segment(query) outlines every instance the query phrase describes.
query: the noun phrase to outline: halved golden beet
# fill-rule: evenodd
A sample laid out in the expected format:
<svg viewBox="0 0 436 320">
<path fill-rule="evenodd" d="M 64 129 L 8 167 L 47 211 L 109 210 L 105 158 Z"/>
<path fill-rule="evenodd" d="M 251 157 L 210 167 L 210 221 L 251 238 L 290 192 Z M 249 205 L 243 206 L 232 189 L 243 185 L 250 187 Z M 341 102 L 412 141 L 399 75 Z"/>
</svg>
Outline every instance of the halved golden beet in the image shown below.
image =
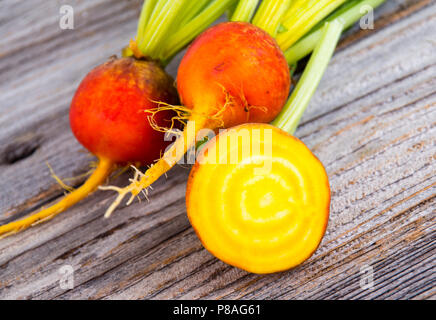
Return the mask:
<svg viewBox="0 0 436 320">
<path fill-rule="evenodd" d="M 216 136 L 203 147 L 189 176 L 186 197 L 187 212 L 190 221 L 205 248 L 218 258 L 229 264 L 254 273 L 271 273 L 289 269 L 298 265 L 310 257 L 319 245 L 326 230 L 329 215 L 330 195 L 328 177 L 322 164 L 302 142 L 288 133 L 268 124 L 244 124 L 225 131 Z"/>
</svg>

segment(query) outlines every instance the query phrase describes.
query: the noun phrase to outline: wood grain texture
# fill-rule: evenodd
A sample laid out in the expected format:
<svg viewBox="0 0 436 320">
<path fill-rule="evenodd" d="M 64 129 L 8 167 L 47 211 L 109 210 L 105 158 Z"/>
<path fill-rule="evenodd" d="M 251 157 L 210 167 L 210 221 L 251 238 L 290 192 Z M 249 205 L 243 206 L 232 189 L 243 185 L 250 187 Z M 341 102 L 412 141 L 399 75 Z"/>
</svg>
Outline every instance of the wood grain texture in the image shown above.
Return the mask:
<svg viewBox="0 0 436 320">
<path fill-rule="evenodd" d="M 114 195 L 109 192 L 97 192 L 78 205 L 50 221 L 0 241 L 0 299 L 175 299 L 435 299 L 435 287 L 436 127 L 436 3 L 432 1 L 389 1 L 377 11 L 376 29 L 370 31 L 350 30 L 338 49 L 296 134 L 310 147 L 326 166 L 332 190 L 331 214 L 327 233 L 320 247 L 308 261 L 293 270 L 271 275 L 254 275 L 229 266 L 216 259 L 203 248 L 186 218 L 184 195 L 188 168 L 176 168 L 156 183 L 149 202 L 136 203 L 120 209 L 109 220 L 101 217 Z M 4 0 L 0 3 L 0 223 L 22 216 L 39 207 L 59 198 L 63 193 L 51 177 L 46 161 L 60 177 L 75 177 L 70 184 L 80 185 L 92 159 L 73 138 L 68 126 L 68 107 L 75 89 L 82 78 L 89 70 L 120 50 L 134 34 L 141 1 L 96 0 L 92 1 L 67 1 L 75 10 L 75 30 L 61 30 L 58 25 L 60 5 L 67 2 L 35 0 L 30 1 Z M 74 269 L 75 289 L 65 291 L 59 287 L 59 267 L 70 264 Z M 374 272 L 374 288 L 363 290 L 360 285 L 362 266 L 370 265 Z M 129 173 L 116 178 L 112 183 L 124 186 Z M 177 60 L 169 66 L 169 72 L 175 76 Z"/>
</svg>

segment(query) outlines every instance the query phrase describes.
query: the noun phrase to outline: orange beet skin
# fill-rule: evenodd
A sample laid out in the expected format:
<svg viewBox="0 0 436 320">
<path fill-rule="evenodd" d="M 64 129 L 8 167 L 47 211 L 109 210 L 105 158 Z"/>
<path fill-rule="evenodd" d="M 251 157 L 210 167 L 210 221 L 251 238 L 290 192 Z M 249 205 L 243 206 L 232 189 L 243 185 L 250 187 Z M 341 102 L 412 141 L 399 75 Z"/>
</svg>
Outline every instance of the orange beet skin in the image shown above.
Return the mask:
<svg viewBox="0 0 436 320">
<path fill-rule="evenodd" d="M 290 88 L 290 73 L 285 57 L 274 39 L 263 30 L 249 23 L 237 22 L 225 22 L 210 28 L 198 37 L 189 48 L 180 65 L 177 78 L 178 91 L 183 105 L 206 115 L 221 113 L 222 127 L 229 127 L 248 122 L 270 122 L 275 118 L 285 104 Z"/>
<path fill-rule="evenodd" d="M 81 83 L 72 101 L 70 111 L 70 124 L 74 134 L 81 144 L 98 157 L 109 159 L 116 163 L 140 162 L 144 164 L 150 164 L 160 157 L 160 153 L 167 146 L 168 142 L 164 141 L 164 133 L 154 130 L 150 125 L 145 111 L 159 106 L 153 100 L 172 104 L 178 104 L 177 92 L 173 84 L 173 79 L 168 75 L 154 62 L 136 60 L 132 58 L 122 58 L 108 61 L 92 70 Z M 163 111 L 156 114 L 154 118 L 159 126 L 169 126 L 169 121 L 174 114 L 169 111 Z"/>
</svg>

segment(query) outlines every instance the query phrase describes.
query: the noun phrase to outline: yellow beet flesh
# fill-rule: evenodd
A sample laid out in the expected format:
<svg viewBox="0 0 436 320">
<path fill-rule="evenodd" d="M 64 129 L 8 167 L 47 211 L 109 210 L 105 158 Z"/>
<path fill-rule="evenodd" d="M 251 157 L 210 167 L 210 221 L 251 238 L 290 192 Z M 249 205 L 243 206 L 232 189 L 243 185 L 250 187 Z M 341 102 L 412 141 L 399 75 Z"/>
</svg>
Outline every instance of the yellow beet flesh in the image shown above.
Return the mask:
<svg viewBox="0 0 436 320">
<path fill-rule="evenodd" d="M 186 198 L 188 218 L 205 248 L 218 258 L 229 264 L 254 273 L 271 273 L 286 270 L 298 265 L 310 257 L 319 245 L 325 232 L 329 216 L 330 192 L 327 174 L 322 164 L 300 140 L 273 126 L 265 124 L 243 124 L 222 133 L 207 143 L 201 151 L 189 177 Z M 234 137 L 250 136 L 251 152 L 242 152 L 244 148 L 241 137 L 236 145 L 231 143 Z M 219 146 L 226 138 L 228 143 L 227 149 Z M 232 161 L 231 156 L 238 150 L 237 161 Z M 258 152 L 252 147 L 259 142 Z M 270 161 L 270 166 L 258 161 Z"/>
</svg>

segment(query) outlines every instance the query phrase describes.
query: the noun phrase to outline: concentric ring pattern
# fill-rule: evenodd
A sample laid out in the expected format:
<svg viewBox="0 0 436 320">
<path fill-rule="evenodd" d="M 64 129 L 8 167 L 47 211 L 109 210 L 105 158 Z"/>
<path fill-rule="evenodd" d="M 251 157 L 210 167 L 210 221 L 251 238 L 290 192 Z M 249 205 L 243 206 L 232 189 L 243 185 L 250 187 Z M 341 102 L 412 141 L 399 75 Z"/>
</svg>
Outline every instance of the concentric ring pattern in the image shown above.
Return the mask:
<svg viewBox="0 0 436 320">
<path fill-rule="evenodd" d="M 284 270 L 294 267 L 310 257 L 320 243 L 325 231 L 329 215 L 330 193 L 327 175 L 321 163 L 301 141 L 275 127 L 265 124 L 244 124 L 225 131 L 213 139 L 203 148 L 189 177 L 186 199 L 188 216 L 202 243 L 215 256 L 229 264 L 254 273 L 270 273 Z"/>
</svg>

